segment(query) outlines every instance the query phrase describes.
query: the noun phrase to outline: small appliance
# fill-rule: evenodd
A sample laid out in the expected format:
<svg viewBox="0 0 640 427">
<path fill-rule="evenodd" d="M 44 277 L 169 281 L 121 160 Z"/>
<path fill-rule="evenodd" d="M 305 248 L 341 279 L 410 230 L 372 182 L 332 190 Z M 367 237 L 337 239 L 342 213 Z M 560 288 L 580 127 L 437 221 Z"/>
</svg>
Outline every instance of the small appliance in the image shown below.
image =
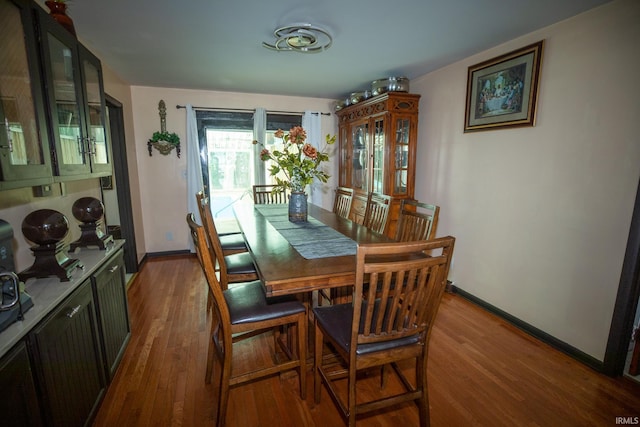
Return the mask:
<svg viewBox="0 0 640 427">
<path fill-rule="evenodd" d="M 24 290 L 24 284 L 20 282 L 15 270 L 14 260 L 12 247 L 13 233 L 11 226 L 5 221 L 0 219 L 0 287 L 1 291 L 0 308 L 0 331 L 5 329 L 17 320 L 22 320 L 24 313 L 34 305 L 31 298 Z"/>
</svg>

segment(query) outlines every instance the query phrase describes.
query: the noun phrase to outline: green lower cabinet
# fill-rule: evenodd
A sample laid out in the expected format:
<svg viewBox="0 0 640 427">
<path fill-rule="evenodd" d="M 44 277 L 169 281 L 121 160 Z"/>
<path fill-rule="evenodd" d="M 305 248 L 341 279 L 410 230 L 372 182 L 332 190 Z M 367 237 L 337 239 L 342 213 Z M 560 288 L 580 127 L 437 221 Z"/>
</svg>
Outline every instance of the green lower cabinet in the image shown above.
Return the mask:
<svg viewBox="0 0 640 427">
<path fill-rule="evenodd" d="M 21 341 L 0 360 L 0 390 L 4 391 L 0 402 L 0 412 L 3 416 L 2 425 L 8 427 L 36 427 L 43 426 L 38 399 L 26 345 Z"/>
<path fill-rule="evenodd" d="M 30 337 L 37 363 L 36 370 L 40 384 L 45 417 L 48 423 L 55 427 L 69 427 L 90 425 L 106 388 L 105 372 L 98 329 L 97 313 L 90 280 L 86 280 L 71 295 L 31 332 Z"/>
<path fill-rule="evenodd" d="M 131 334 L 128 311 L 124 259 L 122 250 L 97 271 L 91 278 L 95 299 L 97 303 L 100 332 L 104 354 L 107 378 L 110 380 L 113 376 L 121 359 Z"/>
</svg>

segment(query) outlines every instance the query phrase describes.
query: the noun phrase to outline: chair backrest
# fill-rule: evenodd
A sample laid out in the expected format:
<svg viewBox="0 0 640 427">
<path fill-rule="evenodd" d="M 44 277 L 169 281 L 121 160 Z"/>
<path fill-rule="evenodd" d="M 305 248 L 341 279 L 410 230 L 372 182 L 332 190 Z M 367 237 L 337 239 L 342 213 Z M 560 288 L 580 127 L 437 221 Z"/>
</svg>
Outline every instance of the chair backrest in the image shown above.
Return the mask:
<svg viewBox="0 0 640 427">
<path fill-rule="evenodd" d="M 383 234 L 385 233 L 391 201 L 391 197 L 386 195 L 375 193 L 369 193 L 363 222 L 363 225 L 376 232 Z"/>
<path fill-rule="evenodd" d="M 439 212 L 439 206 L 423 203 L 405 198 L 401 203 L 396 232 L 395 240 L 403 242 L 419 240 L 430 240 L 435 238 L 437 227 Z"/>
<path fill-rule="evenodd" d="M 224 254 L 218 233 L 217 232 L 211 211 L 208 197 L 204 195 L 204 191 L 197 191 L 196 196 L 197 204 L 204 229 L 205 235 L 205 239 L 208 245 L 208 249 L 210 253 L 210 257 L 214 260 L 214 265 L 216 265 L 216 260 L 219 270 L 219 281 L 223 289 L 227 289 L 228 285 L 227 268 L 226 264 L 224 261 Z"/>
<path fill-rule="evenodd" d="M 351 340 L 351 351 L 355 352 L 358 345 L 377 343 L 410 337 L 409 341 L 427 345 L 433 324 L 445 287 L 454 247 L 455 238 L 450 236 L 428 241 L 383 243 L 358 245 L 356 259 L 356 279 L 353 304 L 354 315 L 352 323 Z M 378 292 L 365 292 L 365 284 L 367 288 Z"/>
<path fill-rule="evenodd" d="M 336 193 L 334 203 L 333 212 L 342 217 L 347 218 L 349 217 L 354 192 L 353 189 L 344 187 L 336 187 Z"/>
<path fill-rule="evenodd" d="M 253 185 L 253 196 L 255 204 L 283 204 L 288 203 L 288 191 L 274 191 L 274 185 Z"/>
<path fill-rule="evenodd" d="M 219 342 L 219 345 L 230 346 L 232 342 L 231 337 L 231 323 L 229 311 L 224 298 L 223 289 L 216 276 L 215 267 L 215 258 L 211 257 L 211 252 L 208 247 L 206 232 L 203 227 L 196 223 L 192 212 L 186 215 L 186 220 L 189 227 L 191 236 L 193 240 L 197 255 L 208 285 L 209 291 L 217 317 L 213 317 L 219 320 L 220 324 L 218 333 L 222 332 L 225 339 Z"/>
</svg>

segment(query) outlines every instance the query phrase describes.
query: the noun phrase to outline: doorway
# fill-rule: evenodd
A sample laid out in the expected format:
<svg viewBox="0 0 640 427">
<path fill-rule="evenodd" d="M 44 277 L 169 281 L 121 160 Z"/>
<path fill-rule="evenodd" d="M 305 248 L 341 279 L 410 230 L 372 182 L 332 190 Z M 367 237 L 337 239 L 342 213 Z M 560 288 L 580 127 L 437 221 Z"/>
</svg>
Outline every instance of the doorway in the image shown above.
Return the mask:
<svg viewBox="0 0 640 427">
<path fill-rule="evenodd" d="M 124 118 L 122 104 L 114 98 L 105 94 L 106 108 L 106 114 L 112 149 L 113 176 L 108 179 L 101 180 L 102 193 L 106 211 L 105 220 L 107 227 L 115 238 L 125 239 L 124 252 L 125 269 L 127 274 L 133 274 L 138 271 L 137 252 L 133 219 L 126 149 L 126 142 L 124 128 Z"/>
<path fill-rule="evenodd" d="M 603 371 L 607 374 L 613 376 L 623 375 L 636 378 L 628 374 L 628 358 L 632 339 L 638 316 L 637 312 L 640 302 L 640 182 L 637 191 L 628 239 L 612 321 L 603 364 Z"/>
</svg>

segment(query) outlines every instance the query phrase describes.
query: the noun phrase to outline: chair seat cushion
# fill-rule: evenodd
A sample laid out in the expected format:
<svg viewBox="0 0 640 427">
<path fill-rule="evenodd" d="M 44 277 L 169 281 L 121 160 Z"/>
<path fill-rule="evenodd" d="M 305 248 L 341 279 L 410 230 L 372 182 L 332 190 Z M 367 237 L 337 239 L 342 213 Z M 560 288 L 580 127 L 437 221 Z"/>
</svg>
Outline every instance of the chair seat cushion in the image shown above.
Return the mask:
<svg viewBox="0 0 640 427">
<path fill-rule="evenodd" d="M 351 336 L 351 330 L 353 314 L 353 305 L 350 303 L 327 306 L 317 307 L 313 309 L 315 317 L 324 334 L 330 336 L 345 352 L 349 352 Z M 361 355 L 403 346 L 415 344 L 419 342 L 419 335 L 412 336 L 376 343 L 364 344 L 360 344 L 356 350 L 356 354 Z M 360 328 L 360 333 L 364 329 L 361 323 Z"/>
<path fill-rule="evenodd" d="M 239 234 L 231 234 L 219 236 L 220 243 L 223 250 L 236 250 L 247 249 L 246 243 L 242 234 L 238 233 Z"/>
<path fill-rule="evenodd" d="M 225 263 L 227 267 L 227 274 L 247 274 L 256 273 L 256 268 L 250 253 L 248 252 L 244 252 L 226 256 L 224 257 Z"/>
<path fill-rule="evenodd" d="M 224 295 L 229 311 L 231 320 L 231 324 L 239 324 L 263 321 L 299 313 L 305 312 L 305 306 L 294 297 L 283 297 L 267 298 L 261 281 L 257 280 L 236 285 L 224 291 Z"/>
</svg>

